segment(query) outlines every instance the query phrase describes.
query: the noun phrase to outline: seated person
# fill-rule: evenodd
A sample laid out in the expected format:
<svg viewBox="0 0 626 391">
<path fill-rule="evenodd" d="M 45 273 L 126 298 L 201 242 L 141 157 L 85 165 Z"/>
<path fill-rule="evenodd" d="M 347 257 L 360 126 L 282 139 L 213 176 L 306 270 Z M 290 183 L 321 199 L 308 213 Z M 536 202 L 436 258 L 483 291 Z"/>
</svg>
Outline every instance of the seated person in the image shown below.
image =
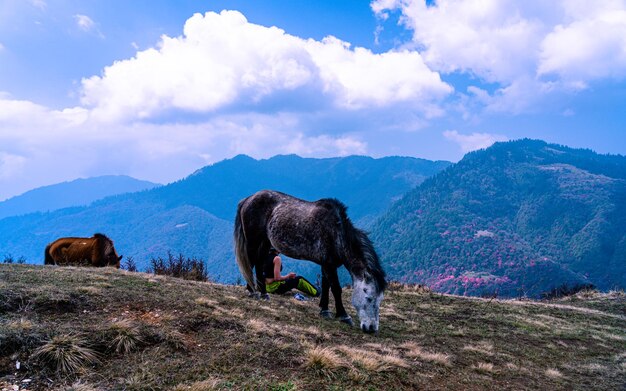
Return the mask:
<svg viewBox="0 0 626 391">
<path fill-rule="evenodd" d="M 263 264 L 263 270 L 265 279 L 266 289 L 267 293 L 276 293 L 281 294 L 289 291 L 295 288 L 310 296 L 316 297 L 320 295 L 320 290 L 303 277 L 291 272 L 284 276 L 281 275 L 282 267 L 282 262 L 278 251 L 272 247 L 271 247 L 267 256 Z"/>
</svg>

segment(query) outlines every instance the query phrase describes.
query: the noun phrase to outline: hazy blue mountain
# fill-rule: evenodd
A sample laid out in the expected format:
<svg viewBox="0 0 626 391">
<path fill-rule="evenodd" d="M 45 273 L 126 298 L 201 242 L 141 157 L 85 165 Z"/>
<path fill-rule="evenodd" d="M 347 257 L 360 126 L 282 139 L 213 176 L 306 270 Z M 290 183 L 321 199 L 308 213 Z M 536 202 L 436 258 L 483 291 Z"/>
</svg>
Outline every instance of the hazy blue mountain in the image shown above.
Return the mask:
<svg viewBox="0 0 626 391">
<path fill-rule="evenodd" d="M 349 212 L 352 219 L 363 223 L 369 221 L 384 211 L 404 193 L 422 182 L 428 177 L 449 166 L 450 162 L 440 161 L 432 161 L 407 157 L 388 157 L 377 159 L 361 156 L 322 159 L 304 158 L 294 155 L 281 155 L 265 160 L 256 160 L 244 155 L 238 155 L 232 159 L 226 160 L 199 170 L 185 179 L 146 193 L 142 197 L 153 200 L 164 200 L 169 206 L 191 204 L 206 210 L 218 217 L 231 221 L 234 217 L 238 202 L 243 198 L 261 189 L 275 189 L 308 200 L 312 200 L 327 197 L 336 197 L 349 206 Z"/>
<path fill-rule="evenodd" d="M 428 177 L 450 165 L 448 162 L 437 162 L 405 157 L 392 157 L 377 159 L 357 156 L 323 159 L 309 159 L 292 155 L 260 160 L 241 155 L 203 168 L 177 182 L 145 191 L 108 197 L 85 207 L 63 209 L 49 213 L 37 213 L 0 219 L 0 255 L 24 256 L 30 263 L 43 263 L 43 250 L 47 243 L 59 237 L 73 235 L 90 236 L 95 232 L 103 232 L 113 239 L 119 254 L 133 257 L 141 269 L 145 269 L 151 256 L 166 256 L 168 251 L 207 260 L 209 273 L 220 281 L 233 282 L 239 277 L 232 249 L 232 225 L 238 201 L 262 189 L 276 189 L 310 200 L 334 196 L 347 204 L 349 214 L 358 225 L 365 227 L 388 209 L 393 202 Z M 295 267 L 311 276 L 319 267 L 307 262 L 294 262 Z"/>
<path fill-rule="evenodd" d="M 522 140 L 514 142 L 498 143 L 490 148 L 468 154 L 459 162 L 427 180 L 392 206 L 390 210 L 372 226 L 372 237 L 380 252 L 390 277 L 410 282 L 425 283 L 440 291 L 461 294 L 497 294 L 501 296 L 537 296 L 564 285 L 571 287 L 583 284 L 592 284 L 601 289 L 626 288 L 626 157 L 601 155 L 588 150 L 573 149 L 532 140 Z"/>
<path fill-rule="evenodd" d="M 94 201 L 113 195 L 150 189 L 160 185 L 151 182 L 135 179 L 131 177 L 122 175 L 116 176 L 109 175 L 84 179 L 78 179 L 71 181 L 37 188 L 0 202 L 0 219 L 10 216 L 14 216 L 37 212 L 46 212 L 68 207 L 88 205 Z"/>
</svg>

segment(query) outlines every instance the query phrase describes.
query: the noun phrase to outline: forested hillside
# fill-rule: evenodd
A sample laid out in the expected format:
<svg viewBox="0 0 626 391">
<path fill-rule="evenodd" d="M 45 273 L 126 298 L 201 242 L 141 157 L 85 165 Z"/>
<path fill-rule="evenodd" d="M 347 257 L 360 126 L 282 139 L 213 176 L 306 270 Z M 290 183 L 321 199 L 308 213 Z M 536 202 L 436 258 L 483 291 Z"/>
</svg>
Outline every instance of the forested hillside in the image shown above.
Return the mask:
<svg viewBox="0 0 626 391">
<path fill-rule="evenodd" d="M 268 188 L 283 191 L 308 200 L 330 197 L 337 197 L 348 205 L 350 217 L 359 225 L 365 227 L 384 212 L 392 203 L 429 176 L 448 166 L 449 162 L 437 162 L 405 157 L 392 157 L 377 159 L 356 156 L 325 159 L 308 159 L 292 155 L 260 160 L 241 155 L 204 168 L 177 182 L 150 190 L 111 197 L 95 202 L 88 207 L 68 208 L 49 213 L 37 213 L 0 220 L 0 256 L 10 254 L 16 258 L 22 256 L 30 263 L 43 263 L 43 250 L 48 242 L 63 236 L 90 236 L 96 232 L 104 233 L 114 240 L 117 251 L 127 258 L 132 256 L 141 270 L 145 270 L 151 257 L 164 257 L 169 252 L 202 259 L 207 262 L 210 275 L 221 282 L 235 282 L 239 276 L 232 249 L 232 223 L 239 200 L 259 190 Z M 298 262 L 288 266 L 313 277 L 320 268 L 308 262 Z"/>
<path fill-rule="evenodd" d="M 467 154 L 460 162 L 428 180 L 395 204 L 373 227 L 373 239 L 380 251 L 390 277 L 405 281 L 425 283 L 438 291 L 465 294 L 496 294 L 502 296 L 538 296 L 549 293 L 553 289 L 592 284 L 600 289 L 626 288 L 626 157 L 601 155 L 588 150 L 579 150 L 532 140 L 494 144 L 491 148 Z"/>
</svg>

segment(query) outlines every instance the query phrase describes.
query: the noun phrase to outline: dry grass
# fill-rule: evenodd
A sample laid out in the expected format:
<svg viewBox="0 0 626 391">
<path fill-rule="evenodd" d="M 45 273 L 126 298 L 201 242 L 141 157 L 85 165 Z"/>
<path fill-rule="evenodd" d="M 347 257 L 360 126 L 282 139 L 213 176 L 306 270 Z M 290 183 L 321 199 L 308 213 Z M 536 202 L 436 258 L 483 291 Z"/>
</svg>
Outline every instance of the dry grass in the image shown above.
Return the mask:
<svg viewBox="0 0 626 391">
<path fill-rule="evenodd" d="M 85 287 L 81 287 L 77 288 L 77 291 L 83 293 L 85 293 L 93 295 L 97 295 L 102 293 L 102 291 L 101 287 L 91 286 L 83 286 Z"/>
<path fill-rule="evenodd" d="M 495 367 L 492 363 L 480 362 L 474 366 L 472 367 L 477 371 L 483 373 L 487 373 L 491 374 L 496 372 Z"/>
<path fill-rule="evenodd" d="M 10 330 L 20 333 L 30 331 L 34 326 L 33 322 L 23 317 L 18 318 L 20 319 L 9 321 L 6 325 L 7 329 Z"/>
<path fill-rule="evenodd" d="M 212 307 L 218 306 L 219 303 L 216 301 L 203 296 L 195 299 L 194 302 L 201 305 Z"/>
<path fill-rule="evenodd" d="M 425 351 L 422 347 L 412 342 L 407 342 L 400 345 L 401 348 L 406 349 L 405 356 L 423 361 L 430 362 L 442 365 L 449 366 L 451 365 L 451 359 L 450 355 L 441 353 L 434 353 L 429 351 Z"/>
<path fill-rule="evenodd" d="M 84 382 L 79 380 L 69 386 L 58 389 L 58 391 L 100 391 L 103 389 L 95 387 L 93 384 L 85 383 Z"/>
<path fill-rule="evenodd" d="M 468 351 L 472 351 L 480 353 L 484 355 L 491 356 L 495 355 L 494 354 L 494 347 L 492 343 L 487 341 L 479 341 L 479 342 L 475 344 L 465 345 L 462 350 Z"/>
<path fill-rule="evenodd" d="M 444 389 L 448 390 L 523 389 L 573 389 L 583 387 L 592 390 L 620 389 L 626 378 L 623 316 L 626 306 L 624 298 L 594 298 L 589 301 L 523 302 L 479 299 L 435 294 L 419 294 L 402 286 L 386 295 L 381 307 L 380 334 L 370 336 L 337 321 L 320 318 L 317 301 L 297 302 L 290 296 L 274 295 L 269 302 L 248 299 L 244 288 L 188 281 L 113 270 L 38 267 L 30 265 L 0 266 L 0 295 L 0 388 L 29 379 L 29 391 L 75 389 L 80 391 L 111 390 L 294 390 Z M 33 354 L 46 340 L 45 336 L 74 334 L 82 336 L 73 344 L 98 352 L 99 366 L 84 360 L 73 375 L 64 374 L 55 364 Z M 344 290 L 345 309 L 357 320 L 349 301 L 351 290 Z M 554 379 L 545 368 L 558 370 L 562 376 Z M 15 364 L 19 359 L 22 365 L 15 378 Z M 120 340 L 110 345 L 119 334 Z"/>
<path fill-rule="evenodd" d="M 430 288 L 424 285 L 418 284 L 408 284 L 402 283 L 395 281 L 391 281 L 388 285 L 388 290 L 392 292 L 405 292 L 423 294 L 428 294 L 432 292 Z"/>
<path fill-rule="evenodd" d="M 545 371 L 545 375 L 553 379 L 559 379 L 563 377 L 562 373 L 558 370 L 553 368 L 550 368 Z"/>
<path fill-rule="evenodd" d="M 211 378 L 209 379 L 189 384 L 181 385 L 176 386 L 172 391 L 209 391 L 218 390 L 221 382 L 220 378 Z"/>
<path fill-rule="evenodd" d="M 109 344 L 110 349 L 111 349 L 117 353 L 126 354 L 136 349 L 139 344 L 143 343 L 143 336 L 142 338 L 140 327 L 131 320 L 126 319 L 113 322 L 109 328 L 109 332 L 112 334 L 112 338 Z"/>
<path fill-rule="evenodd" d="M 379 372 L 388 371 L 395 368 L 407 368 L 410 366 L 402 358 L 390 352 L 382 354 L 375 352 L 376 351 L 361 349 L 343 345 L 336 348 L 348 357 L 352 363 L 368 371 Z"/>
<path fill-rule="evenodd" d="M 99 361 L 96 351 L 92 349 L 84 338 L 74 334 L 66 334 L 53 337 L 43 345 L 33 352 L 32 358 L 40 362 L 49 367 L 56 369 L 56 371 L 65 374 L 70 374 L 78 372 Z"/>
<path fill-rule="evenodd" d="M 337 369 L 346 365 L 339 355 L 331 348 L 317 346 L 308 349 L 305 353 L 304 366 L 317 371 L 321 371 Z"/>
</svg>

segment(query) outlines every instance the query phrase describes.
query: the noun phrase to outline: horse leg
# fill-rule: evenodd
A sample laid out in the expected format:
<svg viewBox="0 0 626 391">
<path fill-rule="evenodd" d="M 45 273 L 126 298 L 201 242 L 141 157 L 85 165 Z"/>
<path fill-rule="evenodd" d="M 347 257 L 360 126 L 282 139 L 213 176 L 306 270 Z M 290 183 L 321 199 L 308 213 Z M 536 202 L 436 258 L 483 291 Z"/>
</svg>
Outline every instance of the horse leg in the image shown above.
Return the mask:
<svg viewBox="0 0 626 391">
<path fill-rule="evenodd" d="M 348 315 L 343 305 L 341 295 L 342 297 L 342 291 L 337 272 L 338 269 L 330 268 L 329 272 L 329 276 L 330 286 L 335 302 L 336 309 L 336 313 L 335 317 L 340 319 L 340 321 L 349 325 L 352 326 L 353 324 L 352 318 Z"/>
<path fill-rule="evenodd" d="M 270 300 L 269 295 L 266 290 L 265 279 L 263 271 L 263 261 L 269 250 L 270 243 L 266 241 L 262 242 L 258 249 L 257 254 L 255 265 L 257 284 L 258 289 L 260 293 L 260 298 L 263 300 Z"/>
<path fill-rule="evenodd" d="M 332 315 L 328 308 L 329 306 L 329 295 L 330 283 L 328 279 L 326 271 L 322 270 L 321 296 L 320 299 L 320 315 L 325 318 L 331 318 Z"/>
<path fill-rule="evenodd" d="M 267 293 L 265 283 L 265 279 L 263 273 L 262 264 L 261 266 L 260 262 L 255 265 L 256 276 L 256 285 L 257 283 L 258 292 L 260 292 L 260 296 L 258 298 L 265 300 L 270 300 L 269 294 Z"/>
</svg>

